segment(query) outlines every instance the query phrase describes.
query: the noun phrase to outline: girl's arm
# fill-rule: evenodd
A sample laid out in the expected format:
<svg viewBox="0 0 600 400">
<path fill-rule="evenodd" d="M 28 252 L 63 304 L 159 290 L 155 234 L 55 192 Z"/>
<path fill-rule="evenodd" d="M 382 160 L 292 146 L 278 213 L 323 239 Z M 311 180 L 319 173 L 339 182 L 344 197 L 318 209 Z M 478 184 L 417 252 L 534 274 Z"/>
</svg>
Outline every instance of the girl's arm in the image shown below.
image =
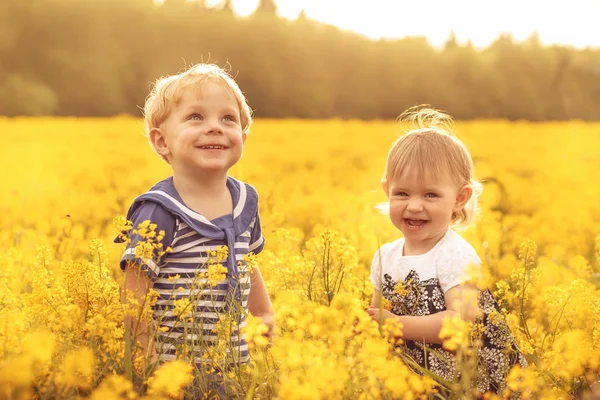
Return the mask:
<svg viewBox="0 0 600 400">
<path fill-rule="evenodd" d="M 464 320 L 468 322 L 474 322 L 476 317 L 477 309 L 477 290 L 473 286 L 467 285 L 458 285 L 447 291 L 445 295 L 445 302 L 448 310 L 433 314 L 424 316 L 398 316 L 386 310 L 380 310 L 380 291 L 375 291 L 373 298 L 372 305 L 367 311 L 376 322 L 381 319 L 394 318 L 403 324 L 402 337 L 407 340 L 424 341 L 428 343 L 442 343 L 439 334 L 442 328 L 444 319 L 459 316 Z"/>
<path fill-rule="evenodd" d="M 143 354 L 149 355 L 152 362 L 156 361 L 157 357 L 150 331 L 152 325 L 147 321 L 139 320 L 137 316 L 141 314 L 141 309 L 147 300 L 147 296 L 152 285 L 150 278 L 140 268 L 136 263 L 128 263 L 125 269 L 124 278 L 124 290 L 122 291 L 121 298 L 122 303 L 127 304 L 126 292 L 132 292 L 139 308 L 135 312 L 135 316 L 125 312 L 124 321 L 125 330 L 129 333 L 129 337 L 140 343 L 142 347 Z"/>
<path fill-rule="evenodd" d="M 269 329 L 268 336 L 272 337 L 274 333 L 275 327 L 274 310 L 263 279 L 259 269 L 256 266 L 251 273 L 251 287 L 248 300 L 248 309 L 251 314 L 260 317 L 265 324 Z"/>
</svg>

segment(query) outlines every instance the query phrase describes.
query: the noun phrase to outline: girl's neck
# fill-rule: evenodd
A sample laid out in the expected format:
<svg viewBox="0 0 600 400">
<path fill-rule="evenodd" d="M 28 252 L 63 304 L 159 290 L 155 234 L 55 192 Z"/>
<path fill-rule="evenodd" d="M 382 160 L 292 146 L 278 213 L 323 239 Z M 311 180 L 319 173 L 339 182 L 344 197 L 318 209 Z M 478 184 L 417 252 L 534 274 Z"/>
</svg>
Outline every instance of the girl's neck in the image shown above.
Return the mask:
<svg viewBox="0 0 600 400">
<path fill-rule="evenodd" d="M 404 256 L 414 256 L 423 255 L 427 253 L 433 249 L 443 238 L 449 230 L 449 227 L 447 230 L 440 234 L 435 237 L 428 238 L 424 240 L 413 241 L 407 240 L 405 237 L 402 254 Z"/>
</svg>

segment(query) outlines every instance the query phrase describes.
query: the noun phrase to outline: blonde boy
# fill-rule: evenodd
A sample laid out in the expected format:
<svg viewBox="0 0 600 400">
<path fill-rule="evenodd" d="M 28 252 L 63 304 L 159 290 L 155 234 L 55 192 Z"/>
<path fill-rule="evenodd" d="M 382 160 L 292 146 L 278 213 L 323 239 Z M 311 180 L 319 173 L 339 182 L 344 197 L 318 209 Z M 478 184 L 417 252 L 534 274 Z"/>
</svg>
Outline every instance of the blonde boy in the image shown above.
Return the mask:
<svg viewBox="0 0 600 400">
<path fill-rule="evenodd" d="M 246 310 L 262 318 L 272 332 L 274 327 L 272 305 L 259 269 L 250 270 L 244 257 L 249 253 L 259 253 L 264 245 L 258 208 L 258 197 L 254 187 L 228 176 L 229 169 L 239 161 L 252 120 L 251 111 L 240 88 L 224 70 L 214 65 L 198 64 L 179 74 L 159 79 L 147 99 L 144 110 L 147 136 L 153 150 L 171 166 L 174 175 L 157 183 L 147 192 L 137 197 L 129 209 L 127 217 L 134 229 L 146 220 L 156 225 L 156 232 L 164 231 L 163 248 L 171 247 L 172 251 L 165 253 L 155 249 L 151 257 L 140 251 L 143 238 L 132 229 L 128 234 L 128 244 L 119 265 L 125 272 L 125 289 L 133 292 L 141 305 L 151 288 L 159 294 L 153 309 L 153 323 L 126 318 L 126 328 L 136 333 L 144 351 L 154 360 L 163 362 L 176 359 L 185 347 L 191 360 L 198 365 L 207 363 L 206 348 L 217 343 L 217 333 L 220 319 L 238 309 L 236 324 L 229 334 L 226 359 L 235 364 L 249 361 L 248 346 L 240 332 Z M 208 277 L 215 269 L 210 257 L 220 248 L 222 278 L 216 282 Z M 190 306 L 183 310 L 178 309 L 189 301 Z M 114 241 L 124 241 L 123 235 Z M 225 255 L 222 245 L 228 250 Z"/>
</svg>

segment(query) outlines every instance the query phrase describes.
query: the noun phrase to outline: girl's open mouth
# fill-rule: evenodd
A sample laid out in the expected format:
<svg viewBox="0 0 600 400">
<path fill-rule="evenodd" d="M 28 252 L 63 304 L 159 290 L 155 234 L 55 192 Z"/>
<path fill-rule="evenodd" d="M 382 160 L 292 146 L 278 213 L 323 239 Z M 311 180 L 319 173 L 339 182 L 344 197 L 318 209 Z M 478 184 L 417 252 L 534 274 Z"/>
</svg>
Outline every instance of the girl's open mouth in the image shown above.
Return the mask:
<svg viewBox="0 0 600 400">
<path fill-rule="evenodd" d="M 406 218 L 404 219 L 405 225 L 406 225 L 411 229 L 418 229 L 428 222 L 427 220 L 417 219 L 410 219 Z"/>
</svg>

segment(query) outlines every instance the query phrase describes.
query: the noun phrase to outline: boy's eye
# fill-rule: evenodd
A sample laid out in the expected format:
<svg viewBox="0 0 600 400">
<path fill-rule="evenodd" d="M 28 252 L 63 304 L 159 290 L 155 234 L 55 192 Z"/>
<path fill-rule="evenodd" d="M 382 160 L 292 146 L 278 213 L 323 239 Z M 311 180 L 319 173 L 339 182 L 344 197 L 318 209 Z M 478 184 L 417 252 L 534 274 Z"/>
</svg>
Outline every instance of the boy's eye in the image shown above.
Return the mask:
<svg viewBox="0 0 600 400">
<path fill-rule="evenodd" d="M 424 196 L 427 198 L 434 198 L 438 197 L 437 194 L 433 193 L 428 193 Z"/>
<path fill-rule="evenodd" d="M 236 122 L 236 118 L 234 116 L 230 115 L 227 115 L 223 117 L 223 120 L 231 122 Z"/>
<path fill-rule="evenodd" d="M 203 119 L 201 115 L 196 113 L 195 113 L 191 115 L 190 115 L 188 119 L 193 120 L 201 120 Z"/>
<path fill-rule="evenodd" d="M 401 191 L 400 192 L 396 192 L 395 195 L 398 196 L 402 197 L 406 197 L 409 195 L 405 192 Z"/>
</svg>

